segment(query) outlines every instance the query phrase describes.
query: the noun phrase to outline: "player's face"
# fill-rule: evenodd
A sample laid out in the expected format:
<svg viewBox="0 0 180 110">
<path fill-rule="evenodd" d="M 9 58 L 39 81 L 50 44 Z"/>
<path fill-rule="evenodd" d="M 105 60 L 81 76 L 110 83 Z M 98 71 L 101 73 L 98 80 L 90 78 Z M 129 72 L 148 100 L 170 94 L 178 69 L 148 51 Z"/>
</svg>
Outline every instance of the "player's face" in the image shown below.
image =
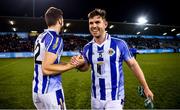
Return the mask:
<svg viewBox="0 0 180 110">
<path fill-rule="evenodd" d="M 93 18 L 89 18 L 89 30 L 93 37 L 99 38 L 104 35 L 106 27 L 107 27 L 107 23 L 105 19 L 101 19 L 103 18 L 99 16 L 94 16 Z"/>
</svg>

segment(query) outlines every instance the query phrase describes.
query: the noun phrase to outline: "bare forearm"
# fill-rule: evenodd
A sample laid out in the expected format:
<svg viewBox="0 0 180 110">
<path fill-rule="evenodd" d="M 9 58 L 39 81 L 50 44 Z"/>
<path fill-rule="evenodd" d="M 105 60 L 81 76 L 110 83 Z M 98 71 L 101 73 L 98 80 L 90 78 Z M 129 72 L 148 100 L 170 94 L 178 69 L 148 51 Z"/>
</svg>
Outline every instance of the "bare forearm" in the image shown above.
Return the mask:
<svg viewBox="0 0 180 110">
<path fill-rule="evenodd" d="M 145 95 L 147 96 L 145 97 L 150 97 L 153 101 L 153 94 L 149 88 L 144 76 L 144 75 L 139 65 L 135 59 L 134 58 L 127 61 L 126 62 L 137 78 L 142 86 L 143 86 Z"/>
<path fill-rule="evenodd" d="M 141 85 L 145 88 L 149 88 L 145 79 L 143 72 L 140 67 L 138 63 L 135 61 L 133 61 L 135 62 L 130 65 L 129 66 L 131 70 L 132 70 L 136 77 L 139 81 Z"/>
<path fill-rule="evenodd" d="M 74 68 L 74 66 L 68 63 L 67 64 L 63 63 L 64 64 L 56 64 L 42 65 L 43 67 L 43 73 L 46 75 L 54 75 L 59 74 Z"/>
</svg>

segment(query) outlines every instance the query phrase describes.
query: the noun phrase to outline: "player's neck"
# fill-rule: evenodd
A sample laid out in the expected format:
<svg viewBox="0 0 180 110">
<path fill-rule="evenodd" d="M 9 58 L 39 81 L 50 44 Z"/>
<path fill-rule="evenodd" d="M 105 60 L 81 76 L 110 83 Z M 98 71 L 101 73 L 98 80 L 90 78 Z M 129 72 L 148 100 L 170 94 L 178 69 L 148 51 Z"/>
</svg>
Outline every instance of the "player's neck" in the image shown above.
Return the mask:
<svg viewBox="0 0 180 110">
<path fill-rule="evenodd" d="M 55 33 L 59 33 L 60 32 L 60 28 L 56 25 L 48 27 L 48 29 L 52 29 L 53 30 L 57 32 Z"/>
<path fill-rule="evenodd" d="M 100 37 L 96 38 L 98 37 L 94 37 L 95 42 L 100 45 L 106 40 L 106 33 L 102 34 Z"/>
</svg>

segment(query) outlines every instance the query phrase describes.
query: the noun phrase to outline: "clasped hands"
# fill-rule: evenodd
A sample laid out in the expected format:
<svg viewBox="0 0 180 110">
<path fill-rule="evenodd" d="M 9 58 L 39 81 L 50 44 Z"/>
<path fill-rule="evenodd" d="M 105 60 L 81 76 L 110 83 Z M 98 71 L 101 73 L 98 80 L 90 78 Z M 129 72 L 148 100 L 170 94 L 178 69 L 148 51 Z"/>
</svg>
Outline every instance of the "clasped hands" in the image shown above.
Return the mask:
<svg viewBox="0 0 180 110">
<path fill-rule="evenodd" d="M 83 56 L 82 55 L 79 55 L 71 57 L 70 64 L 77 68 L 81 66 L 85 63 L 85 60 Z"/>
</svg>

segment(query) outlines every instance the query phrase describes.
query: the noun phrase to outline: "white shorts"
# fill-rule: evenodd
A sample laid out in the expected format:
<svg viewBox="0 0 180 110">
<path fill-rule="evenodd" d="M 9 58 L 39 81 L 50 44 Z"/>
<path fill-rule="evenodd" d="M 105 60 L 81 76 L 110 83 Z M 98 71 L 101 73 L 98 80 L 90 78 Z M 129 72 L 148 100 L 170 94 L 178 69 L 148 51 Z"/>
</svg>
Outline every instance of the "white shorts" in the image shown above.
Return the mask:
<svg viewBox="0 0 180 110">
<path fill-rule="evenodd" d="M 122 110 L 123 108 L 123 103 L 124 99 L 120 100 L 106 100 L 108 101 L 104 100 L 99 100 L 93 97 L 91 97 L 91 109 L 94 110 Z"/>
<path fill-rule="evenodd" d="M 34 93 L 33 91 L 33 101 L 35 106 L 38 110 L 41 109 L 55 109 L 62 110 L 66 110 L 66 107 L 64 98 L 64 94 L 62 89 L 52 92 L 44 94 Z"/>
</svg>

